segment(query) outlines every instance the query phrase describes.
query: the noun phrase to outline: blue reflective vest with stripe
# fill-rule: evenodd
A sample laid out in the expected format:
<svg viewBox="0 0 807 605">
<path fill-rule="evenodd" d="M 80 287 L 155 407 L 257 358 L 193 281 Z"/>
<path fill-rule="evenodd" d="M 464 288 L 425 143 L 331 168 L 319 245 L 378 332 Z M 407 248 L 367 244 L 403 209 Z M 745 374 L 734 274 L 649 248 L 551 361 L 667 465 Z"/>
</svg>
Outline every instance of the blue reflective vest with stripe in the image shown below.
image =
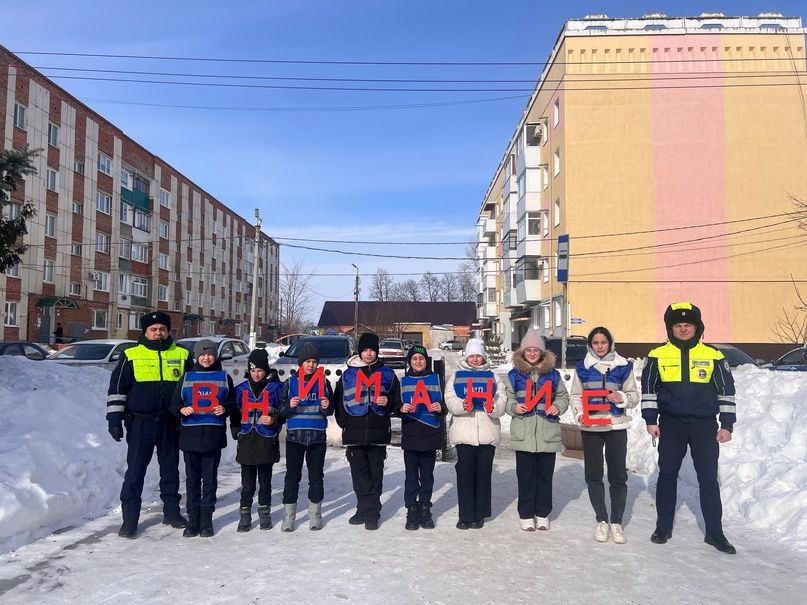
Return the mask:
<svg viewBox="0 0 807 605">
<path fill-rule="evenodd" d="M 464 401 L 466 400 L 468 380 L 471 380 L 472 386 L 472 390 L 477 393 L 486 393 L 490 387 L 491 395 L 491 399 L 495 398 L 497 387 L 495 376 L 491 370 L 481 370 L 477 371 L 467 370 L 459 370 L 455 373 L 454 382 L 454 388 L 456 396 Z M 474 397 L 472 401 L 473 410 L 481 411 L 485 412 L 485 397 Z"/>
<path fill-rule="evenodd" d="M 558 370 L 554 369 L 547 373 L 539 375 L 534 382 L 530 376 L 519 371 L 514 368 L 508 372 L 508 377 L 512 386 L 518 404 L 522 405 L 526 405 L 527 401 L 527 392 L 528 382 L 532 380 L 532 392 L 529 394 L 531 399 L 542 389 L 547 382 L 551 382 L 551 392 L 553 399 L 556 394 L 557 387 L 561 380 L 560 374 Z M 543 395 L 533 409 L 523 414 L 523 416 L 529 416 L 536 413 L 539 415 L 552 421 L 557 421 L 558 416 L 547 416 L 546 411 L 547 406 L 546 397 Z"/>
<path fill-rule="evenodd" d="M 626 365 L 611 367 L 604 376 L 594 365 L 587 369 L 582 360 L 577 363 L 576 371 L 583 390 L 603 390 L 616 391 L 621 390 L 622 386 L 634 369 L 631 361 Z M 619 416 L 624 414 L 624 410 L 609 402 L 602 397 L 593 397 L 589 399 L 589 403 L 599 405 L 606 404 L 610 405 L 610 413 L 615 416 Z M 605 410 L 592 410 L 589 414 L 594 415 Z"/>
<path fill-rule="evenodd" d="M 352 416 L 365 416 L 370 408 L 380 416 L 384 416 L 386 412 L 385 408 L 372 402 L 375 395 L 375 388 L 363 386 L 362 391 L 357 394 L 357 376 L 361 369 L 354 367 L 350 367 L 342 374 L 343 388 L 343 405 L 346 412 Z M 395 378 L 394 370 L 385 366 L 380 366 L 366 379 L 371 380 L 376 373 L 381 373 L 381 387 L 379 395 L 388 395 Z"/>
<path fill-rule="evenodd" d="M 182 396 L 183 403 L 187 406 L 193 406 L 194 389 L 197 394 L 197 409 L 190 416 L 182 416 L 181 422 L 182 426 L 200 426 L 204 425 L 217 426 L 225 426 L 226 420 L 226 413 L 218 416 L 213 413 L 213 409 L 218 405 L 223 405 L 229 393 L 229 389 L 226 370 L 204 372 L 198 371 L 187 372 L 183 377 Z"/>
<path fill-rule="evenodd" d="M 422 382 L 425 387 L 430 403 L 442 402 L 443 398 L 442 392 L 440 386 L 439 376 L 435 374 L 431 374 L 426 376 L 404 376 L 401 380 L 401 399 L 404 404 L 411 404 L 418 384 Z M 424 405 L 418 404 L 413 411 L 406 415 L 433 428 L 438 428 L 441 424 L 438 416 L 424 407 Z"/>
<path fill-rule="evenodd" d="M 280 390 L 283 384 L 278 381 L 269 382 L 260 393 L 259 397 L 255 397 L 253 393 L 248 380 L 241 383 L 235 387 L 236 400 L 239 410 L 242 410 L 244 398 L 250 403 L 261 403 L 265 398 L 268 402 L 268 410 L 277 410 Z M 263 412 L 258 408 L 253 408 L 249 410 L 246 423 L 242 421 L 240 430 L 240 434 L 249 434 L 253 429 L 261 436 L 269 438 L 273 438 L 278 435 L 280 425 L 277 421 L 271 425 L 260 424 L 258 421 Z"/>
<path fill-rule="evenodd" d="M 298 406 L 293 409 L 293 414 L 287 419 L 287 431 L 303 429 L 325 431 L 328 423 L 327 418 L 322 414 L 321 403 L 318 386 L 314 385 L 307 394 L 305 399 L 300 399 Z M 289 378 L 289 399 L 299 396 L 299 381 L 298 376 L 294 375 Z M 325 390 L 325 396 L 327 396 L 327 387 Z M 322 381 L 328 380 L 323 376 Z"/>
</svg>

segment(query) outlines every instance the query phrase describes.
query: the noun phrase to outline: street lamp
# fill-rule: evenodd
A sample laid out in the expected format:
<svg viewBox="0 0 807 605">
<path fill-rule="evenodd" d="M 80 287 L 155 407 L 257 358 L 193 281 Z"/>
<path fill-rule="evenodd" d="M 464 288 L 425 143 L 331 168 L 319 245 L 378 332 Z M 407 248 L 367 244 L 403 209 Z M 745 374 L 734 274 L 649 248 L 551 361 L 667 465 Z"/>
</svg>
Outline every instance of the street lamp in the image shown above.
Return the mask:
<svg viewBox="0 0 807 605">
<path fill-rule="evenodd" d="M 350 264 L 356 269 L 356 275 L 354 293 L 354 338 L 358 340 L 358 312 L 359 290 L 360 279 L 359 276 L 359 270 L 358 266 L 353 263 Z"/>
</svg>

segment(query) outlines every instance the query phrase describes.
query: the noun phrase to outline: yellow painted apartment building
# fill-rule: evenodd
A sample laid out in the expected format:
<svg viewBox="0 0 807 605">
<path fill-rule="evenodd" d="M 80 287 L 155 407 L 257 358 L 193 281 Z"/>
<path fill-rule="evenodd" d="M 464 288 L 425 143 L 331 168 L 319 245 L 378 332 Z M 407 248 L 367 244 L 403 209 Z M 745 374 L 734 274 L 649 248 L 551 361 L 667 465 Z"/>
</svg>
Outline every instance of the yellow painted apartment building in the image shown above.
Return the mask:
<svg viewBox="0 0 807 605">
<path fill-rule="evenodd" d="M 702 308 L 708 341 L 739 344 L 759 357 L 771 358 L 776 350 L 774 328 L 783 308 L 792 311 L 797 299 L 791 277 L 807 292 L 807 231 L 800 229 L 792 197 L 807 201 L 807 79 L 805 68 L 805 34 L 800 18 L 764 13 L 756 17 L 726 17 L 719 13 L 676 19 L 658 13 L 624 20 L 592 15 L 565 23 L 481 204 L 478 224 L 479 290 L 478 319 L 483 326 L 514 346 L 529 326 L 541 329 L 545 335 L 560 336 L 565 322 L 569 335 L 586 335 L 593 326 L 608 325 L 624 352 L 637 355 L 666 338 L 661 315 L 670 302 L 689 300 Z M 564 234 L 570 237 L 569 276 L 566 305 L 556 275 L 557 237 Z"/>
</svg>

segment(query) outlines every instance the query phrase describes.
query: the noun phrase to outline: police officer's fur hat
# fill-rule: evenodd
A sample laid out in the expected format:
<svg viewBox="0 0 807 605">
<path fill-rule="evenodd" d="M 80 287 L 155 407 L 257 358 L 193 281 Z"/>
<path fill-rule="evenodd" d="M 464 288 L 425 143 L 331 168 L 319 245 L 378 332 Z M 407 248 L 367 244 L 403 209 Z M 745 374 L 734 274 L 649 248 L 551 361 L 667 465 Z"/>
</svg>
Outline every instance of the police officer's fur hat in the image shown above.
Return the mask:
<svg viewBox="0 0 807 605">
<path fill-rule="evenodd" d="M 681 323 L 688 323 L 698 328 L 702 328 L 703 326 L 700 309 L 696 306 L 689 303 L 673 303 L 667 307 L 664 316 L 664 321 L 667 329 L 671 329 L 673 325 Z"/>
<path fill-rule="evenodd" d="M 142 316 L 140 322 L 141 329 L 144 333 L 149 326 L 156 324 L 164 324 L 170 333 L 171 327 L 171 319 L 169 315 L 161 311 L 153 311 Z"/>
</svg>

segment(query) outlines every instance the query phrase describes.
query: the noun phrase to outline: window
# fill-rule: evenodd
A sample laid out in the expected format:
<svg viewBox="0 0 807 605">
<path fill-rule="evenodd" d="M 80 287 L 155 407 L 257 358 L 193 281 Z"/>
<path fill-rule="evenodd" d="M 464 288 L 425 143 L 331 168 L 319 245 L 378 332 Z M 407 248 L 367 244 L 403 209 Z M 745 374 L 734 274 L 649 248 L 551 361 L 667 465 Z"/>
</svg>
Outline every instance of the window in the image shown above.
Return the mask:
<svg viewBox="0 0 807 605">
<path fill-rule="evenodd" d="M 495 303 L 496 301 L 496 289 L 494 288 L 487 288 L 487 302 L 490 303 Z"/>
<path fill-rule="evenodd" d="M 4 326 L 17 326 L 17 302 L 5 302 L 4 313 Z"/>
<path fill-rule="evenodd" d="M 56 216 L 52 214 L 46 214 L 45 218 L 44 227 L 45 235 L 51 237 L 55 237 L 55 230 Z"/>
<path fill-rule="evenodd" d="M 83 215 L 83 212 L 84 208 L 83 203 L 77 201 L 73 201 L 72 204 L 72 212 L 78 215 Z"/>
<path fill-rule="evenodd" d="M 134 172 L 124 167 L 121 167 L 121 187 L 122 187 L 128 190 L 132 190 L 133 184 Z"/>
<path fill-rule="evenodd" d="M 74 162 L 74 172 L 78 173 L 79 174 L 85 174 L 85 166 L 83 162 L 77 160 L 75 161 Z"/>
<path fill-rule="evenodd" d="M 541 269 L 544 283 L 548 283 L 549 281 L 549 268 L 548 263 L 544 262 L 542 263 L 541 264 Z"/>
<path fill-rule="evenodd" d="M 19 217 L 21 213 L 21 204 L 14 202 L 9 202 L 8 207 L 9 219 L 13 220 Z"/>
<path fill-rule="evenodd" d="M 127 239 L 121 239 L 118 246 L 119 250 L 118 254 L 119 258 L 130 259 L 131 257 L 131 252 L 132 242 Z"/>
<path fill-rule="evenodd" d="M 199 307 L 203 307 L 204 305 L 204 297 L 203 293 L 198 293 L 197 300 L 197 306 Z"/>
<path fill-rule="evenodd" d="M 131 260 L 146 263 L 148 262 L 148 246 L 144 244 L 133 242 L 131 246 Z"/>
<path fill-rule="evenodd" d="M 148 296 L 148 279 L 134 276 L 131 276 L 131 292 L 132 296 L 136 296 L 144 298 Z"/>
<path fill-rule="evenodd" d="M 561 204 L 560 199 L 557 199 L 554 204 L 554 218 L 553 224 L 556 228 L 560 225 L 561 219 Z"/>
<path fill-rule="evenodd" d="M 562 307 L 560 301 L 554 301 L 554 309 L 555 323 L 555 327 L 561 327 L 562 323 Z"/>
<path fill-rule="evenodd" d="M 181 309 L 181 302 L 179 301 L 174 301 L 174 303 L 173 307 L 174 311 L 180 311 Z"/>
<path fill-rule="evenodd" d="M 187 264 L 187 276 L 189 279 L 192 275 L 192 264 L 193 263 L 189 262 Z"/>
<path fill-rule="evenodd" d="M 105 272 L 100 272 L 96 271 L 95 274 L 96 278 L 94 284 L 94 289 L 101 291 L 109 291 L 109 273 Z"/>
<path fill-rule="evenodd" d="M 58 171 L 48 168 L 46 172 L 46 188 L 51 191 L 58 191 Z"/>
<path fill-rule="evenodd" d="M 123 313 L 118 312 L 120 313 L 117 313 L 116 323 L 116 327 L 117 331 L 122 329 L 124 324 L 123 317 Z"/>
<path fill-rule="evenodd" d="M 140 319 L 143 317 L 144 313 L 140 312 L 137 313 L 133 312 L 129 314 L 129 330 L 140 330 Z"/>
<path fill-rule="evenodd" d="M 503 240 L 503 246 L 505 251 L 514 251 L 517 246 L 517 234 L 516 230 L 511 229 L 505 233 Z"/>
<path fill-rule="evenodd" d="M 118 283 L 118 294 L 129 294 L 129 274 L 120 273 Z"/>
<path fill-rule="evenodd" d="M 536 147 L 541 144 L 542 136 L 542 129 L 541 125 L 537 124 L 526 124 L 526 142 L 527 146 L 532 146 Z"/>
<path fill-rule="evenodd" d="M 168 223 L 164 221 L 160 221 L 159 232 L 159 237 L 161 238 L 168 239 L 169 237 L 169 225 Z"/>
<path fill-rule="evenodd" d="M 134 213 L 134 208 L 127 203 L 121 202 L 120 211 L 121 212 L 120 221 L 123 223 L 131 225 L 133 223 Z"/>
<path fill-rule="evenodd" d="M 549 168 L 547 165 L 543 165 L 545 166 L 542 166 L 542 176 L 543 190 L 547 189 L 549 185 Z"/>
<path fill-rule="evenodd" d="M 549 222 L 548 211 L 541 211 L 542 233 L 544 237 L 549 236 Z"/>
<path fill-rule="evenodd" d="M 517 284 L 525 280 L 535 280 L 539 279 L 539 271 L 538 267 L 540 257 L 534 256 L 525 256 L 520 258 L 516 261 L 515 272 L 515 283 Z"/>
<path fill-rule="evenodd" d="M 69 287 L 69 293 L 70 295 L 79 296 L 81 295 L 81 284 L 78 282 L 70 282 Z"/>
<path fill-rule="evenodd" d="M 160 189 L 160 197 L 159 195 L 160 205 L 169 208 L 171 207 L 171 196 L 170 192 L 164 189 Z"/>
<path fill-rule="evenodd" d="M 105 193 L 98 191 L 96 195 L 96 206 L 97 210 L 106 214 L 110 214 L 111 210 L 111 196 Z"/>
<path fill-rule="evenodd" d="M 164 302 L 168 302 L 168 286 L 159 284 L 158 287 L 158 300 Z"/>
<path fill-rule="evenodd" d="M 54 260 L 48 259 L 43 260 L 43 281 L 48 282 L 54 282 L 54 267 L 55 265 Z"/>
<path fill-rule="evenodd" d="M 529 212 L 531 213 L 527 213 L 527 235 L 540 235 L 541 222 L 540 219 L 540 213 Z"/>
<path fill-rule="evenodd" d="M 48 144 L 51 146 L 58 146 L 58 133 L 59 127 L 51 123 L 48 123 Z"/>
<path fill-rule="evenodd" d="M 26 115 L 26 107 L 20 104 L 16 103 L 14 105 L 14 111 L 13 122 L 14 126 L 21 129 L 25 129 Z"/>
<path fill-rule="evenodd" d="M 559 175 L 561 167 L 560 166 L 560 150 L 556 149 L 554 153 L 554 158 L 553 173 L 555 177 Z"/>
<path fill-rule="evenodd" d="M 558 126 L 559 122 L 560 110 L 560 104 L 559 99 L 556 99 L 553 106 L 553 125 L 554 127 Z"/>
<path fill-rule="evenodd" d="M 82 247 L 81 243 L 73 242 L 71 244 L 71 255 L 77 256 L 81 256 L 82 252 Z"/>
<path fill-rule="evenodd" d="M 150 215 L 135 209 L 134 223 L 134 227 L 144 231 L 149 232 L 150 230 Z"/>
<path fill-rule="evenodd" d="M 96 246 L 95 248 L 97 252 L 108 254 L 110 245 L 110 235 L 99 231 L 96 231 Z"/>
<path fill-rule="evenodd" d="M 192 292 L 189 290 L 186 291 L 185 304 L 188 306 L 190 306 L 192 302 L 191 298 L 192 296 Z"/>
<path fill-rule="evenodd" d="M 19 268 L 17 264 L 6 267 L 5 272 L 6 276 L 9 277 L 19 277 Z"/>
<path fill-rule="evenodd" d="M 106 330 L 107 326 L 107 310 L 93 309 L 92 312 L 92 328 L 97 329 Z"/>
<path fill-rule="evenodd" d="M 111 176 L 112 174 L 112 162 L 111 158 L 103 153 L 99 152 L 98 155 L 98 171 Z"/>
<path fill-rule="evenodd" d="M 169 268 L 169 262 L 168 255 L 161 253 L 158 256 L 158 268 L 168 270 Z"/>
</svg>

